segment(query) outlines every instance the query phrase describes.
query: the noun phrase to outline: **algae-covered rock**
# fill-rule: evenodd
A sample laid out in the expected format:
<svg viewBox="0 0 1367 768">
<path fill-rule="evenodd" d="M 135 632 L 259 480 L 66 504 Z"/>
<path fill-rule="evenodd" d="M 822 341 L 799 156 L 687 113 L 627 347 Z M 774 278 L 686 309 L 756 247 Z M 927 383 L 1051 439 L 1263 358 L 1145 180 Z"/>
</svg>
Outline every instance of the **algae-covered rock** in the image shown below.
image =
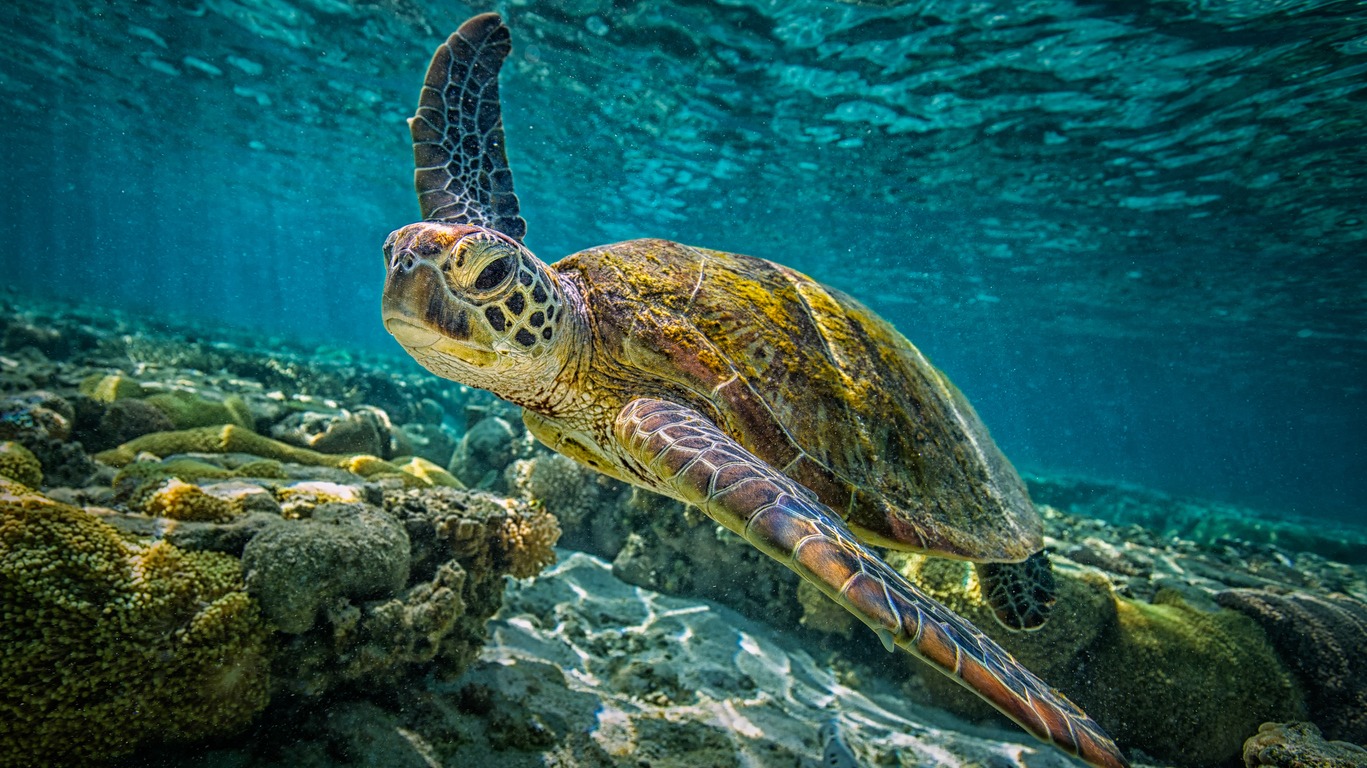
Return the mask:
<svg viewBox="0 0 1367 768">
<path fill-rule="evenodd" d="M 0 479 L 0 692 L 0 765 L 87 764 L 127 754 L 145 742 L 193 740 L 230 733 L 244 726 L 267 702 L 269 677 L 268 634 L 255 604 L 242 589 L 239 561 L 223 554 L 183 551 L 165 542 L 150 543 L 123 539 L 113 528 L 80 509 L 58 503 Z"/>
<path fill-rule="evenodd" d="M 414 456 L 406 460 L 402 458 L 394 460 L 401 471 L 421 479 L 433 486 L 460 488 L 466 487 L 460 480 L 449 473 L 440 466 L 420 456 Z"/>
<path fill-rule="evenodd" d="M 84 379 L 79 385 L 78 389 L 80 393 L 103 403 L 112 403 L 119 400 L 142 397 L 145 393 L 143 386 L 137 381 L 121 373 L 110 373 L 106 374 L 93 374 Z"/>
<path fill-rule="evenodd" d="M 336 467 L 350 469 L 354 466 L 364 471 L 400 473 L 397 467 L 372 457 L 336 456 L 293 446 L 265 437 L 239 425 L 224 425 L 148 434 L 113 449 L 95 455 L 98 460 L 116 467 L 123 467 L 131 463 L 142 453 L 165 457 L 177 454 L 194 453 L 243 453 L 266 459 L 312 466 Z"/>
<path fill-rule="evenodd" d="M 1287 670 L 1257 625 L 1238 613 L 1224 609 L 1209 611 L 1191 606 L 1173 591 L 1160 591 L 1153 604 L 1116 596 L 1105 579 L 1087 570 L 1062 565 L 1055 568 L 1059 595 L 1049 620 L 1039 631 L 1015 632 L 1001 627 L 979 595 L 971 564 L 899 554 L 889 559 L 931 594 L 974 623 L 1031 669 L 1083 708 L 1125 748 L 1138 748 L 1158 759 L 1184 766 L 1214 765 L 1237 757 L 1243 741 L 1261 722 L 1304 717 L 1304 703 Z M 914 661 L 921 678 L 937 702 L 969 717 L 991 717 L 990 708 L 943 676 Z"/>
<path fill-rule="evenodd" d="M 174 390 L 148 396 L 145 401 L 163 411 L 179 429 L 187 429 L 232 424 L 254 430 L 255 420 L 250 409 L 240 397 L 231 395 L 220 401 L 214 400 L 192 393 L 179 390 Z"/>
<path fill-rule="evenodd" d="M 310 697 L 350 685 L 366 690 L 385 689 L 420 678 L 455 679 L 474 661 L 485 641 L 487 621 L 501 606 L 505 574 L 529 575 L 533 564 L 545 565 L 553 541 L 553 517 L 524 503 L 474 491 L 440 487 L 386 491 L 383 496 L 384 513 L 407 533 L 407 582 L 386 595 L 338 594 L 321 601 L 314 626 L 299 634 L 284 636 L 276 675 L 283 689 Z M 383 560 L 394 547 L 376 536 L 368 557 Z M 289 549 L 273 547 L 248 557 L 295 557 Z M 258 548 L 260 536 L 248 546 Z"/>
<path fill-rule="evenodd" d="M 405 530 L 394 517 L 365 504 L 328 503 L 315 508 L 310 519 L 283 521 L 258 534 L 247 545 L 243 554 L 243 566 L 248 592 L 259 601 L 266 616 L 283 632 L 299 635 L 313 626 L 321 609 L 338 598 L 359 600 L 389 597 L 405 585 L 409 571 L 409 540 Z"/>
<path fill-rule="evenodd" d="M 98 428 L 94 434 L 99 444 L 86 446 L 91 450 L 97 450 L 109 446 L 115 446 L 144 435 L 156 432 L 175 430 L 175 425 L 163 411 L 144 401 L 135 399 L 120 399 L 110 404 L 101 414 Z"/>
<path fill-rule="evenodd" d="M 1263 628 L 1280 657 L 1290 667 L 1306 697 L 1310 717 L 1329 738 L 1367 744 L 1367 605 L 1347 595 L 1281 594 L 1269 590 L 1237 589 L 1219 593 L 1218 603 L 1248 616 Z"/>
</svg>

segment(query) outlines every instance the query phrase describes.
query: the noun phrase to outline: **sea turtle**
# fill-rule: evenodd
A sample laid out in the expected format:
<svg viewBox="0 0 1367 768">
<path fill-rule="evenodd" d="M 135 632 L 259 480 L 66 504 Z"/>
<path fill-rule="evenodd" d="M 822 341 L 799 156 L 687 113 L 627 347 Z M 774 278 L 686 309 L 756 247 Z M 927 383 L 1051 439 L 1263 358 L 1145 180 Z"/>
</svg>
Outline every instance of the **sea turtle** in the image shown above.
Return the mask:
<svg viewBox="0 0 1367 768">
<path fill-rule="evenodd" d="M 422 221 L 394 231 L 385 242 L 384 326 L 417 361 L 439 376 L 490 391 L 522 407 L 527 428 L 547 446 L 608 475 L 700 507 L 710 517 L 804 577 L 869 625 L 890 649 L 899 645 L 970 688 L 1033 734 L 1100 767 L 1127 765 L 1111 739 L 1081 710 L 1027 670 L 974 626 L 911 585 L 867 545 L 923 551 L 978 562 L 982 581 L 1002 622 L 1025 628 L 1039 625 L 1053 596 L 1039 519 L 1019 478 L 960 392 L 897 330 L 851 297 L 771 261 L 659 240 L 637 240 L 588 249 L 548 266 L 522 246 L 525 230 L 505 153 L 497 75 L 511 47 L 510 33 L 497 14 L 469 19 L 437 49 L 429 66 L 416 115 L 410 120 Z"/>
</svg>

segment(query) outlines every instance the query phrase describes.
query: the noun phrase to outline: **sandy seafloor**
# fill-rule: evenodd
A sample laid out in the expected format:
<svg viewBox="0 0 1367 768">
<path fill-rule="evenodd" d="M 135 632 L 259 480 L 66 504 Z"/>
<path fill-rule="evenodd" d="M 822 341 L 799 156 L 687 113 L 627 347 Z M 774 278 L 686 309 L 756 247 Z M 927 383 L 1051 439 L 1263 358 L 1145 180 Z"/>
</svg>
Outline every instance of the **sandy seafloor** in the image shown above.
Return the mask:
<svg viewBox="0 0 1367 768">
<path fill-rule="evenodd" d="M 902 653 L 886 654 L 871 632 L 801 615 L 788 575 L 672 505 L 649 505 L 622 488 L 574 475 L 520 435 L 514 414 L 491 400 L 392 360 L 265 337 L 8 298 L 0 329 L 0 401 L 7 441 L 31 441 L 43 459 L 43 497 L 81 508 L 130 537 L 163 537 L 175 547 L 215 550 L 252 562 L 252 536 L 306 524 L 321 502 L 294 503 L 289 494 L 321 479 L 356 492 L 350 506 L 388 514 L 399 495 L 420 510 L 448 497 L 391 472 L 368 476 L 281 461 L 268 477 L 233 475 L 263 502 L 214 521 L 166 521 L 124 486 L 108 457 L 141 439 L 129 412 L 166 427 L 164 416 L 117 401 L 239 403 L 256 432 L 322 450 L 321 435 L 366 424 L 378 431 L 337 451 L 344 455 L 376 438 L 371 452 L 395 466 L 410 454 L 424 455 L 481 491 L 458 491 L 505 506 L 510 516 L 555 513 L 564 532 L 555 562 L 533 579 L 507 579 L 485 643 L 430 662 L 417 653 L 355 671 L 318 657 L 318 647 L 355 655 L 343 629 L 400 602 L 419 614 L 443 570 L 419 561 L 421 516 L 407 518 L 414 564 L 388 588 L 337 592 L 299 627 L 286 631 L 259 583 L 246 591 L 265 606 L 273 662 L 271 704 L 244 724 L 204 738 L 160 744 L 155 730 L 122 747 L 122 766 L 676 766 L 1061 766 L 1078 764 L 1000 719 L 974 720 L 983 713 L 959 701 L 953 714 L 935 705 L 945 693 Z M 1059 577 L 1096 603 L 1121 605 L 1120 634 L 1128 614 L 1171 622 L 1132 646 L 1147 655 L 1130 658 L 1084 651 L 1045 679 L 1124 714 L 1128 693 L 1087 690 L 1094 673 L 1099 687 L 1136 682 L 1133 709 L 1128 754 L 1137 765 L 1238 765 L 1238 744 L 1257 733 L 1258 713 L 1239 719 L 1238 707 L 1294 714 L 1333 735 L 1361 734 L 1367 635 L 1367 529 L 1267 514 L 1097 480 L 1030 475 Z M 1155 742 L 1156 758 L 1134 741 L 1166 731 L 1201 734 L 1206 716 L 1232 746 L 1219 753 Z M 1081 608 L 1055 618 L 1060 644 L 1099 649 L 1107 638 Z M 61 436 L 11 426 L 55 399 L 66 403 L 76 424 Z M 537 499 L 536 462 L 575 485 L 574 502 L 553 488 Z M 823 762 L 823 728 L 833 725 L 854 758 Z M 25 713 L 33 704 L 13 688 L 2 692 L 7 713 Z M 243 460 L 201 453 L 190 458 L 234 473 Z M 144 447 L 126 453 L 135 466 L 170 466 Z M 1253 623 L 1229 607 L 1252 604 L 1271 612 Z M 6 612 L 0 633 L 23 635 L 22 620 Z M 1300 764 L 1357 765 L 1367 756 L 1349 751 L 1342 761 Z M 0 730 L 0 744 L 23 744 L 24 733 Z M 156 696 L 152 672 L 131 688 Z M 1181 666 L 1187 648 L 1162 643 L 1190 643 L 1196 669 Z M 1015 652 L 1048 663 L 1048 648 Z M 507 568 L 487 574 L 496 591 Z M 199 478 L 210 496 L 225 489 Z M 1230 648 L 1203 646 L 1207 634 Z M 463 559 L 470 583 L 481 576 Z M 8 753 L 0 765 L 27 763 Z M 1104 671 L 1071 668 L 1105 662 Z"/>
</svg>

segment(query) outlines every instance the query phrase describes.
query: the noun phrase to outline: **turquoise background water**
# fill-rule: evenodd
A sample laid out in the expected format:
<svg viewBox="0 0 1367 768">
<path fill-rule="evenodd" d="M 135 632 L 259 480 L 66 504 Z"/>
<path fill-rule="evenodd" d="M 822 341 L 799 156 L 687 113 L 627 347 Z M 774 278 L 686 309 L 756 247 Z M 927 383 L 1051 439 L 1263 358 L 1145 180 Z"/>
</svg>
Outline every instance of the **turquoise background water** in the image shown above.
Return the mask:
<svg viewBox="0 0 1367 768">
<path fill-rule="evenodd" d="M 855 294 L 895 323 L 968 393 L 1008 455 L 1024 469 L 1080 473 L 1301 514 L 1360 519 L 1367 502 L 1367 250 L 1367 12 L 1356 2 L 923 2 L 855 4 L 748 0 L 716 3 L 523 0 L 485 6 L 393 0 L 162 0 L 119 4 L 12 0 L 0 6 L 0 169 L 0 271 L 10 290 L 240 326 L 335 346 L 398 351 L 377 322 L 384 235 L 417 217 L 406 128 L 431 48 L 473 11 L 503 11 L 516 46 L 503 76 L 506 134 L 533 250 L 547 260 L 606 241 L 652 235 L 775 259 Z"/>
</svg>

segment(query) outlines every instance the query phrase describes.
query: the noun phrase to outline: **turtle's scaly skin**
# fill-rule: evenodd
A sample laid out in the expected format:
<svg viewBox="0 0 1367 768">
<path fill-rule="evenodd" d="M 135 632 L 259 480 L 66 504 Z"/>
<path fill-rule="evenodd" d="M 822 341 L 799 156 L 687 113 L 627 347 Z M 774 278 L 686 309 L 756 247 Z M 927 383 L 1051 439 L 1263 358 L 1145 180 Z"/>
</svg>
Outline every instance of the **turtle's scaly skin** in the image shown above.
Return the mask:
<svg viewBox="0 0 1367 768">
<path fill-rule="evenodd" d="M 1036 626 L 1050 599 L 1039 521 L 1019 479 L 963 396 L 897 330 L 849 297 L 770 261 L 656 240 L 632 241 L 584 251 L 550 267 L 520 244 L 525 231 L 506 160 L 496 84 L 499 66 L 510 49 L 510 34 L 495 14 L 468 20 L 434 55 L 411 128 L 416 165 L 415 182 L 425 220 L 393 232 L 384 244 L 387 272 L 383 306 L 384 325 L 417 361 L 440 376 L 487 389 L 523 406 L 527 427 L 548 446 L 612 476 L 693 504 L 808 580 L 871 627 L 889 648 L 901 646 L 976 692 L 1034 735 L 1103 768 L 1128 765 L 1096 723 L 963 619 L 912 586 L 860 541 L 976 560 L 998 613 L 1017 626 Z"/>
</svg>

